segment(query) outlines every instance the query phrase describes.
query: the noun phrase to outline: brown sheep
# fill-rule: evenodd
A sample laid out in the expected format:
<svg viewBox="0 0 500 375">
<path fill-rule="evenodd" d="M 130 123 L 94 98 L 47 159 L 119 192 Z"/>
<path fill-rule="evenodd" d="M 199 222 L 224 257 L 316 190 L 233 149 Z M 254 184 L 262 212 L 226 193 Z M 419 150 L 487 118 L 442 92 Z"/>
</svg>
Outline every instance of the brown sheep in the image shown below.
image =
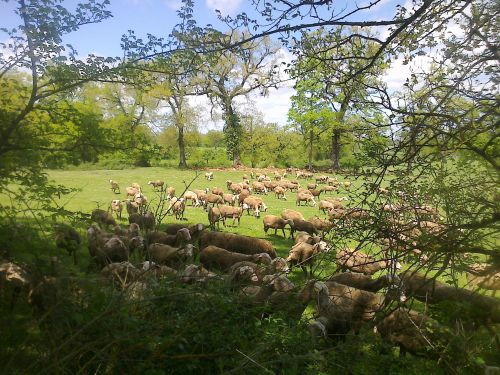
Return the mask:
<svg viewBox="0 0 500 375">
<path fill-rule="evenodd" d="M 308 190 L 315 189 L 316 189 L 317 185 L 316 183 L 308 183 L 306 187 L 307 187 Z"/>
<path fill-rule="evenodd" d="M 219 208 L 219 210 L 223 221 L 223 225 L 226 226 L 226 218 L 232 218 L 233 220 L 232 226 L 233 225 L 234 227 L 236 219 L 238 221 L 238 225 L 239 227 L 241 218 L 243 211 L 244 210 L 240 207 L 236 207 L 224 205 Z"/>
<path fill-rule="evenodd" d="M 247 210 L 247 214 L 249 215 L 249 211 L 252 210 L 254 214 L 255 217 L 260 217 L 260 211 L 263 210 L 263 201 L 259 198 L 251 196 L 249 196 L 243 200 L 243 204 L 242 209 Z"/>
<path fill-rule="evenodd" d="M 87 231 L 89 250 L 90 255 L 95 259 L 97 263 L 104 267 L 108 263 L 128 261 L 129 255 L 128 249 L 122 240 L 117 237 L 108 238 L 105 233 L 94 226 L 91 226 Z"/>
<path fill-rule="evenodd" d="M 115 213 L 117 217 L 117 218 L 121 220 L 121 215 L 123 208 L 123 206 L 121 200 L 117 199 L 111 201 L 110 206 L 111 211 Z"/>
<path fill-rule="evenodd" d="M 134 182 L 134 183 L 131 184 L 131 187 L 135 188 L 138 192 L 141 192 L 142 191 L 141 188 L 140 184 Z"/>
<path fill-rule="evenodd" d="M 262 193 L 267 195 L 267 189 L 263 183 L 261 182 L 254 181 L 252 184 L 252 188 L 255 193 Z"/>
<path fill-rule="evenodd" d="M 289 254 L 286 260 L 289 264 L 290 268 L 297 265 L 301 267 L 306 277 L 308 276 L 308 274 L 306 266 L 309 265 L 309 275 L 313 276 L 312 275 L 312 271 L 314 260 L 315 255 L 326 250 L 326 243 L 322 241 L 313 245 L 303 242 L 296 244 L 290 249 Z"/>
<path fill-rule="evenodd" d="M 172 210 L 177 220 L 182 220 L 184 219 L 184 215 L 185 209 L 186 207 L 184 198 L 181 198 L 175 202 L 172 207 Z"/>
<path fill-rule="evenodd" d="M 126 202 L 125 203 L 126 209 L 129 216 L 135 213 L 138 213 L 139 207 L 140 206 L 136 203 L 128 199 L 124 201 Z"/>
<path fill-rule="evenodd" d="M 215 187 L 213 187 L 211 192 L 213 193 L 211 194 L 215 194 L 220 196 L 223 197 L 224 193 L 224 192 L 221 188 Z"/>
<path fill-rule="evenodd" d="M 236 201 L 236 196 L 232 194 L 223 194 L 223 199 L 225 204 L 227 204 L 231 206 L 233 206 L 235 201 Z"/>
<path fill-rule="evenodd" d="M 238 205 L 243 205 L 243 203 L 244 199 L 250 196 L 251 194 L 249 190 L 247 189 L 242 189 L 240 193 L 238 195 Z"/>
<path fill-rule="evenodd" d="M 466 275 L 468 286 L 474 289 L 478 287 L 489 290 L 492 290 L 494 294 L 498 290 L 500 290 L 500 270 L 496 267 L 492 265 L 488 264 L 473 264 L 468 267 Z"/>
<path fill-rule="evenodd" d="M 76 266 L 77 262 L 77 257 L 76 253 L 80 246 L 81 242 L 81 238 L 78 232 L 73 228 L 67 225 L 59 225 L 55 231 L 55 237 L 56 247 L 67 251 L 69 255 L 73 255 L 74 263 Z"/>
<path fill-rule="evenodd" d="M 221 205 L 224 204 L 224 201 L 221 195 L 210 193 L 206 195 L 205 207 L 208 207 L 208 204 L 212 204 L 212 206 L 218 205 L 221 204 Z"/>
<path fill-rule="evenodd" d="M 263 218 L 264 230 L 264 231 L 267 236 L 267 232 L 269 228 L 271 228 L 275 230 L 275 236 L 276 234 L 278 229 L 281 229 L 283 233 L 283 237 L 287 238 L 286 237 L 284 229 L 285 226 L 288 225 L 290 226 L 290 230 L 292 231 L 294 225 L 293 220 L 288 219 L 288 220 L 283 219 L 280 217 L 273 215 L 267 215 Z"/>
<path fill-rule="evenodd" d="M 109 181 L 110 183 L 112 192 L 116 194 L 119 194 L 120 192 L 119 184 L 117 182 L 110 179 Z M 118 189 L 118 193 L 117 191 Z"/>
<path fill-rule="evenodd" d="M 298 205 L 300 206 L 302 201 L 306 202 L 306 205 L 308 205 L 310 201 L 314 207 L 316 205 L 316 203 L 313 196 L 312 195 L 308 190 L 307 193 L 304 191 L 299 191 L 296 196 L 296 205 Z"/>
<path fill-rule="evenodd" d="M 224 220 L 221 213 L 220 209 L 217 207 L 209 207 L 208 212 L 208 219 L 210 227 L 212 231 L 215 231 L 215 223 L 217 223 L 218 230 L 219 228 L 220 230 L 220 226 L 219 222 Z"/>
<path fill-rule="evenodd" d="M 333 209 L 343 209 L 343 205 L 342 203 L 338 201 L 322 200 L 319 202 L 318 209 L 324 212 L 325 214 L 328 210 Z"/>
<path fill-rule="evenodd" d="M 345 249 L 337 252 L 336 257 L 336 264 L 339 270 L 349 270 L 353 272 L 359 272 L 368 275 L 372 275 L 382 269 L 391 268 L 392 264 L 397 269 L 401 269 L 399 262 L 390 260 L 383 260 L 377 261 L 372 257 L 360 251 L 349 249 Z"/>
<path fill-rule="evenodd" d="M 338 190 L 339 189 L 335 186 L 332 186 L 329 185 L 322 187 L 321 190 L 323 192 L 326 194 L 327 192 L 331 192 L 330 193 Z"/>
<path fill-rule="evenodd" d="M 168 186 L 166 190 L 167 194 L 166 199 L 169 200 L 175 196 L 175 188 L 171 186 Z"/>
<path fill-rule="evenodd" d="M 186 191 L 183 196 L 185 202 L 188 202 L 186 201 L 191 200 L 192 207 L 193 206 L 199 206 L 199 201 L 198 194 L 192 191 Z"/>
<path fill-rule="evenodd" d="M 187 244 L 182 247 L 174 247 L 169 245 L 154 243 L 149 245 L 146 256 L 150 260 L 155 262 L 159 264 L 165 264 L 171 267 L 178 268 L 178 266 L 193 256 L 193 244 Z"/>
<path fill-rule="evenodd" d="M 177 231 L 175 235 L 171 235 L 161 231 L 151 231 L 145 236 L 147 244 L 160 243 L 178 247 L 184 244 L 189 242 L 191 240 L 191 236 L 190 231 L 186 228 L 182 228 Z"/>
<path fill-rule="evenodd" d="M 315 216 L 306 220 L 313 224 L 316 229 L 322 233 L 328 232 L 332 229 L 334 225 L 331 221 L 322 219 Z"/>
<path fill-rule="evenodd" d="M 266 253 L 256 254 L 250 255 L 233 252 L 226 250 L 226 249 L 210 245 L 201 250 L 200 255 L 200 263 L 207 269 L 217 268 L 224 272 L 228 271 L 233 264 L 244 261 L 257 263 L 271 264 L 271 257 Z"/>
<path fill-rule="evenodd" d="M 317 199 L 319 199 L 319 197 L 322 192 L 321 188 L 320 190 L 312 189 L 308 189 L 308 190 L 311 194 L 311 195 Z"/>
<path fill-rule="evenodd" d="M 375 293 L 386 287 L 399 283 L 399 279 L 397 276 L 393 276 L 389 274 L 382 275 L 382 276 L 376 279 L 372 279 L 371 276 L 365 275 L 360 273 L 348 272 L 333 275 L 327 280 L 355 288 Z"/>
<path fill-rule="evenodd" d="M 295 236 L 295 244 L 302 242 L 307 243 L 313 245 L 321 241 L 321 237 L 319 236 L 312 236 L 307 233 L 308 232 L 299 231 Z"/>
<path fill-rule="evenodd" d="M 148 183 L 147 184 L 152 186 L 154 190 L 160 189 L 158 190 L 163 191 L 164 183 L 164 181 L 159 180 L 155 180 L 153 181 L 148 181 Z"/>
<path fill-rule="evenodd" d="M 200 244 L 200 249 L 210 245 L 212 245 L 227 249 L 227 250 L 251 255 L 253 254 L 266 253 L 270 255 L 272 259 L 276 258 L 276 252 L 270 242 L 266 240 L 240 235 L 228 233 L 212 232 L 204 232 L 201 237 Z"/>
<path fill-rule="evenodd" d="M 106 227 L 109 226 L 116 226 L 117 224 L 115 220 L 112 215 L 112 214 L 101 209 L 96 209 L 92 211 L 91 216 L 91 220 L 101 225 Z"/>
<path fill-rule="evenodd" d="M 291 232 L 291 237 L 294 238 L 294 232 L 297 231 L 301 231 L 309 233 L 311 235 L 315 235 L 320 233 L 312 223 L 308 221 L 296 219 L 293 219 L 294 224 L 292 229 Z"/>
<path fill-rule="evenodd" d="M 281 199 L 286 200 L 288 199 L 285 197 L 285 188 L 284 188 L 281 186 L 276 186 L 274 189 L 275 195 L 277 199 Z"/>
<path fill-rule="evenodd" d="M 130 224 L 134 223 L 138 225 L 141 229 L 146 231 L 155 229 L 154 228 L 156 223 L 154 215 L 152 212 L 148 212 L 143 215 L 137 213 L 130 215 L 128 220 Z"/>
<path fill-rule="evenodd" d="M 126 187 L 125 189 L 126 193 L 126 197 L 124 198 L 133 197 L 140 191 L 137 188 L 133 187 Z"/>
<path fill-rule="evenodd" d="M 284 209 L 281 214 L 281 217 L 286 220 L 290 219 L 293 220 L 305 220 L 304 216 L 300 212 L 288 209 Z"/>
</svg>

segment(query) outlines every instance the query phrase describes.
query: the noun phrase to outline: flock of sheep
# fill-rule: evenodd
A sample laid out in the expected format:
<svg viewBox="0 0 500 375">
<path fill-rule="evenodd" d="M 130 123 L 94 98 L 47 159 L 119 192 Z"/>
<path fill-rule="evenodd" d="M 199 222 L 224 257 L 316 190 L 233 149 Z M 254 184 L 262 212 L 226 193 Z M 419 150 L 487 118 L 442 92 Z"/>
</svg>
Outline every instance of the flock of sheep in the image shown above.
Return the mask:
<svg viewBox="0 0 500 375">
<path fill-rule="evenodd" d="M 348 193 L 352 186 L 331 176 L 315 176 L 307 172 L 289 170 L 285 172 L 274 172 L 274 176 L 245 174 L 240 182 L 226 181 L 227 194 L 220 188 L 187 190 L 177 197 L 174 187 L 166 187 L 163 181 L 149 181 L 148 185 L 165 196 L 166 210 L 182 220 L 187 206 L 206 209 L 209 229 L 202 224 L 171 223 L 161 230 L 157 228 L 157 220 L 140 185 L 134 184 L 125 188 L 126 200 L 112 200 L 108 211 L 95 209 L 90 216 L 93 223 L 87 230 L 88 253 L 104 275 L 118 281 L 130 294 L 131 298 L 141 298 L 148 288 L 148 279 L 170 277 L 186 283 L 216 281 L 228 283 L 233 291 L 247 297 L 251 303 L 268 306 L 271 311 L 286 311 L 291 318 L 300 318 L 308 304 L 313 304 L 316 312 L 315 319 L 308 325 L 312 335 L 324 337 L 358 331 L 368 322 L 375 323 L 375 331 L 385 339 L 401 348 L 401 352 L 421 353 L 429 348 L 429 342 L 444 339 L 439 323 L 425 314 L 404 306 L 409 296 L 428 304 L 466 299 L 483 312 L 483 324 L 500 324 L 500 304 L 496 298 L 485 296 L 466 289 L 453 287 L 414 272 L 404 271 L 397 258 L 388 256 L 390 250 L 416 256 L 417 262 L 426 263 L 427 257 L 419 240 L 423 235 L 446 236 L 446 225 L 442 223 L 438 209 L 429 205 L 407 205 L 403 193 L 399 194 L 400 201 L 381 204 L 380 212 L 387 215 L 387 223 L 376 240 L 385 255 L 381 259 L 357 249 L 346 248 L 334 249 L 325 237 L 336 225 L 373 220 L 372 213 L 359 207 L 345 207 L 346 198 L 332 197 L 320 199 L 320 195 L 344 190 Z M 269 208 L 263 200 L 271 191 L 280 200 L 288 200 L 287 194 L 295 194 L 295 205 L 313 205 L 328 216 L 324 219 L 315 216 L 307 221 L 299 210 L 285 209 L 280 216 L 266 214 L 262 219 L 264 232 L 284 233 L 287 226 L 294 242 L 286 258 L 278 257 L 272 243 L 263 239 L 216 231 L 230 219 L 239 225 L 244 212 L 259 218 Z M 479 263 L 468 274 L 472 284 L 486 289 L 499 290 L 500 274 Z M 57 231 L 56 244 L 74 255 L 81 243 L 78 233 L 67 225 Z M 314 261 L 323 254 L 332 256 L 336 271 L 326 281 L 312 279 Z M 11 264 L 0 269 L 1 281 L 22 279 L 23 270 Z M 294 267 L 302 268 L 306 284 L 299 289 L 287 276 Z M 128 214 L 128 229 L 120 228 L 113 216 L 122 219 L 123 206 Z M 394 302 L 397 307 L 381 319 L 378 313 Z M 118 183 L 110 179 L 111 191 L 121 193 Z M 389 196 L 390 191 L 380 188 L 377 194 Z M 303 187 L 299 179 L 315 179 Z M 207 172 L 204 177 L 210 182 L 213 178 L 213 172 Z M 295 180 L 286 179 L 286 173 L 295 173 Z M 416 220 L 405 221 L 409 214 Z M 372 278 L 379 271 L 379 278 Z"/>
</svg>

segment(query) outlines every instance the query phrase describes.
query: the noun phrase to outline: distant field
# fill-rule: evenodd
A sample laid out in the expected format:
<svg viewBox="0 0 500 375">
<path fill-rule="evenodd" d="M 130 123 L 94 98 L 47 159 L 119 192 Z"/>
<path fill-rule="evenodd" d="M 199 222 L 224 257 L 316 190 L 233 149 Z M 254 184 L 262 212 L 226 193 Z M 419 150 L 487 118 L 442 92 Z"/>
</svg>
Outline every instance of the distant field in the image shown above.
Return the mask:
<svg viewBox="0 0 500 375">
<path fill-rule="evenodd" d="M 70 171 L 48 170 L 49 178 L 57 183 L 82 190 L 70 196 L 64 197 L 58 202 L 69 210 L 80 211 L 88 213 L 98 207 L 106 209 L 112 199 L 125 199 L 124 188 L 135 182 L 141 185 L 144 193 L 154 207 L 160 199 L 151 186 L 147 185 L 148 181 L 157 179 L 165 181 L 166 185 L 175 187 L 177 195 L 185 190 L 184 182 L 189 183 L 196 175 L 196 171 L 159 168 L 136 168 L 138 169 L 114 170 Z M 288 208 L 302 212 L 306 219 L 313 216 L 326 217 L 317 207 L 295 206 L 295 193 L 287 192 L 288 201 L 278 200 L 273 193 L 262 196 L 268 208 L 267 213 L 262 213 L 260 219 L 244 214 L 239 227 L 226 227 L 225 231 L 263 238 L 270 240 L 282 256 L 288 253 L 292 240 L 271 234 L 265 237 L 263 229 L 262 217 L 267 214 L 280 215 L 283 209 Z M 199 189 L 219 187 L 226 191 L 226 180 L 241 182 L 244 173 L 250 174 L 246 171 L 224 170 L 214 170 L 214 179 L 209 182 L 204 177 L 205 171 L 200 172 L 198 178 L 191 184 L 190 189 Z M 193 223 L 201 222 L 208 225 L 207 213 L 201 208 L 196 208 L 188 206 L 185 213 L 186 222 Z M 110 178 L 118 182 L 122 192 L 115 195 L 110 189 Z M 168 216 L 162 224 L 177 222 L 173 216 Z M 347 191 L 340 191 L 339 193 L 327 194 L 334 196 L 345 196 Z M 122 224 L 128 224 L 126 211 L 122 219 Z M 301 185 L 314 181 L 301 179 Z M 343 181 L 342 176 L 337 176 L 338 180 Z M 230 226 L 233 220 L 228 220 Z M 355 181 L 353 187 L 357 186 Z M 295 175 L 289 178 L 294 179 Z"/>
</svg>

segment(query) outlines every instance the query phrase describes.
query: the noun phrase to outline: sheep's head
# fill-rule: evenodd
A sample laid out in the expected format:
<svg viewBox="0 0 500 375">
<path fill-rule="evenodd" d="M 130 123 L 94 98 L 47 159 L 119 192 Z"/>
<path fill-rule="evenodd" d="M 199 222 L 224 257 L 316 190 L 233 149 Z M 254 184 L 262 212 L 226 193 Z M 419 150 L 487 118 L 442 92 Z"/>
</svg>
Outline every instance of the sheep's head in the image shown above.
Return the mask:
<svg viewBox="0 0 500 375">
<path fill-rule="evenodd" d="M 191 235 L 189 231 L 190 230 L 186 228 L 182 228 L 177 231 L 177 235 L 181 237 L 186 241 L 190 241 L 191 239 Z"/>
<path fill-rule="evenodd" d="M 191 244 L 187 244 L 184 248 L 183 250 L 184 256 L 188 257 L 188 258 L 193 256 L 194 250 L 194 246 Z"/>
<path fill-rule="evenodd" d="M 156 263 L 152 261 L 146 261 L 142 263 L 142 269 L 145 271 L 147 271 L 151 269 L 155 266 L 156 266 Z"/>
<path fill-rule="evenodd" d="M 138 224 L 136 223 L 131 223 L 128 228 L 129 236 L 133 237 L 138 236 L 139 236 L 140 230 L 140 228 Z"/>
<path fill-rule="evenodd" d="M 272 263 L 272 260 L 269 254 L 265 253 L 261 253 L 259 254 L 255 254 L 253 257 L 256 263 L 258 263 L 267 264 L 267 265 Z"/>
<path fill-rule="evenodd" d="M 254 271 L 252 267 L 248 266 L 243 266 L 238 269 L 238 274 L 241 278 L 249 280 L 256 283 L 257 282 L 259 281 L 258 277 Z"/>
<path fill-rule="evenodd" d="M 327 296 L 328 294 L 328 289 L 327 285 L 323 282 L 319 281 L 316 281 L 314 284 L 314 291 L 317 295 L 326 293 Z"/>
<path fill-rule="evenodd" d="M 289 279 L 284 276 L 278 275 L 266 275 L 263 279 L 263 283 L 272 286 L 275 291 L 284 292 L 288 292 L 294 289 L 296 287 L 295 286 Z"/>
<path fill-rule="evenodd" d="M 276 272 L 282 272 L 289 273 L 290 271 L 287 262 L 284 258 L 278 257 L 277 257 L 271 261 L 271 264 Z"/>
</svg>

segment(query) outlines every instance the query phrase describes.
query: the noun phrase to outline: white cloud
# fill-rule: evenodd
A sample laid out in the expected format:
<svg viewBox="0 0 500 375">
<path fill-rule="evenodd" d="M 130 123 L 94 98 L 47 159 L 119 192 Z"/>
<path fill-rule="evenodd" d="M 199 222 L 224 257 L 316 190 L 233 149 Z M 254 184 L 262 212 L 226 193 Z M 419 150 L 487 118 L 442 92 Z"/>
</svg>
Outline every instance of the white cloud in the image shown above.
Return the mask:
<svg viewBox="0 0 500 375">
<path fill-rule="evenodd" d="M 182 6 L 183 5 L 182 0 L 165 0 L 164 2 L 167 7 L 173 10 L 179 10 Z"/>
<path fill-rule="evenodd" d="M 242 1 L 243 0 L 205 0 L 206 6 L 213 11 L 218 10 L 224 15 L 227 15 L 232 14 L 239 8 Z"/>
</svg>

